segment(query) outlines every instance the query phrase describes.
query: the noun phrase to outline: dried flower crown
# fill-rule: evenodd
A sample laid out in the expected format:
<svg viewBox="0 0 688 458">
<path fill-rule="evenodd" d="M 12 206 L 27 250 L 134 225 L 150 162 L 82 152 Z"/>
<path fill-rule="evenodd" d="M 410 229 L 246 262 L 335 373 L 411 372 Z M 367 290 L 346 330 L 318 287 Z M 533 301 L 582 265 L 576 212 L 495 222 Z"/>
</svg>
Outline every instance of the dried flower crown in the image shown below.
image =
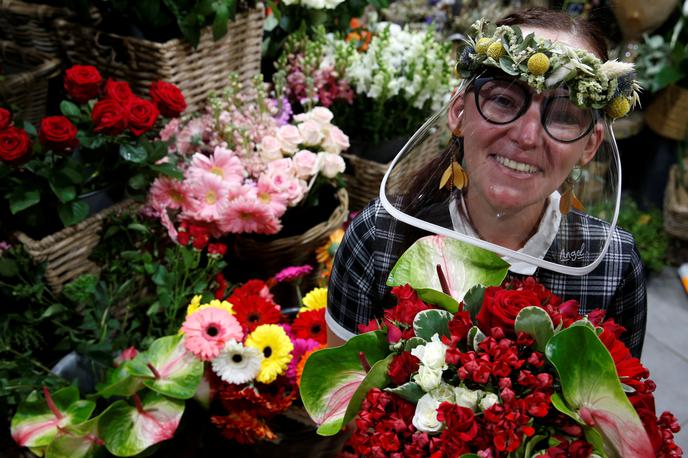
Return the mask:
<svg viewBox="0 0 688 458">
<path fill-rule="evenodd" d="M 641 88 L 634 78 L 634 65 L 614 60 L 603 62 L 592 53 L 549 40 L 538 38 L 532 33 L 525 36 L 518 26 L 495 26 L 482 18 L 473 24 L 471 29 L 474 33 L 465 39 L 467 45 L 460 54 L 456 68 L 460 76 L 467 77 L 473 76 L 480 67 L 493 67 L 526 82 L 538 91 L 549 89 L 565 84 L 569 90 L 571 100 L 578 106 L 604 110 L 612 118 L 624 117 L 638 102 Z"/>
</svg>

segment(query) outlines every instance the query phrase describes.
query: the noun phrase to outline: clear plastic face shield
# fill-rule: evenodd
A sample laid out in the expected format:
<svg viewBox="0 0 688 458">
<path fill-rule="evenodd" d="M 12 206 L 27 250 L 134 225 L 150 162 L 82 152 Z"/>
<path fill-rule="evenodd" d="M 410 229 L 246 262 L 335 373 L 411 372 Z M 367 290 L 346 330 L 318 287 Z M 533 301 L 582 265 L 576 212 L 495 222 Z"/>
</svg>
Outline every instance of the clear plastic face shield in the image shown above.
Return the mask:
<svg viewBox="0 0 688 458">
<path fill-rule="evenodd" d="M 497 253 L 510 263 L 514 272 L 532 275 L 536 267 L 573 275 L 586 275 L 600 263 L 609 246 L 616 223 L 620 204 L 620 159 L 614 136 L 605 115 L 598 110 L 578 107 L 570 99 L 565 85 L 540 92 L 504 73 L 491 70 L 463 82 L 446 106 L 427 121 L 413 136 L 393 161 L 382 181 L 380 195 L 383 206 L 394 217 L 419 229 L 461 240 Z"/>
</svg>

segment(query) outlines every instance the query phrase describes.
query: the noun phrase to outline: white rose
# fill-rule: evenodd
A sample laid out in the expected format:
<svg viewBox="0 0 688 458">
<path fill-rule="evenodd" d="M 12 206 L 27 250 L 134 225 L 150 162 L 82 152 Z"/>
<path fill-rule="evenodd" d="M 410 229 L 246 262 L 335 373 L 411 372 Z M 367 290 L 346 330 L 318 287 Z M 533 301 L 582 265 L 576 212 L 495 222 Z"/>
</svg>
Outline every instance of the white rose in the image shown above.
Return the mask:
<svg viewBox="0 0 688 458">
<path fill-rule="evenodd" d="M 412 423 L 419 431 L 431 433 L 440 431 L 443 427 L 443 423 L 437 420 L 437 410 L 440 404 L 440 401 L 436 400 L 429 394 L 425 394 L 418 400 L 413 418 Z"/>
<path fill-rule="evenodd" d="M 475 411 L 477 407 L 478 399 L 482 392 L 481 390 L 477 390 L 473 391 L 461 386 L 457 387 L 454 387 L 455 398 L 458 405 L 464 407 L 469 408 Z"/>
<path fill-rule="evenodd" d="M 432 390 L 431 394 L 433 398 L 441 402 L 445 402 L 455 403 L 455 394 L 453 386 L 443 381 L 441 381 L 439 386 Z"/>
<path fill-rule="evenodd" d="M 445 344 L 441 342 L 439 335 L 437 333 L 432 336 L 431 341 L 424 345 L 418 346 L 412 349 L 411 354 L 419 358 L 422 365 L 435 369 L 446 369 L 445 359 L 445 355 L 447 348 Z"/>
<path fill-rule="evenodd" d="M 302 5 L 309 8 L 316 9 L 323 9 L 325 5 L 325 1 L 323 0 L 302 0 Z"/>
<path fill-rule="evenodd" d="M 440 385 L 442 374 L 442 369 L 434 369 L 421 365 L 418 372 L 414 377 L 414 381 L 426 392 L 429 392 L 436 388 Z"/>
<path fill-rule="evenodd" d="M 298 125 L 298 129 L 301 136 L 303 140 L 303 144 L 307 146 L 316 146 L 320 144 L 323 138 L 323 133 L 320 124 L 314 121 L 310 120 L 302 123 Z"/>
<path fill-rule="evenodd" d="M 269 135 L 265 135 L 261 140 L 260 147 L 260 155 L 264 162 L 269 162 L 277 160 L 282 158 L 281 146 L 281 142 L 276 138 Z"/>
<path fill-rule="evenodd" d="M 327 108 L 321 106 L 317 106 L 309 112 L 311 119 L 321 124 L 329 124 L 334 116 L 332 112 Z"/>
<path fill-rule="evenodd" d="M 295 172 L 298 178 L 306 180 L 316 173 L 318 172 L 318 156 L 313 152 L 306 150 L 300 150 L 292 158 Z"/>
<path fill-rule="evenodd" d="M 280 142 L 282 151 L 288 154 L 294 154 L 298 149 L 298 145 L 303 142 L 300 134 L 298 128 L 292 125 L 285 125 L 280 127 L 277 132 L 277 138 Z"/>
<path fill-rule="evenodd" d="M 337 127 L 333 125 L 329 125 L 325 138 L 323 142 L 322 147 L 325 151 L 336 154 L 338 154 L 342 151 L 348 149 L 350 145 L 349 141 L 349 137 L 342 131 Z"/>
<path fill-rule="evenodd" d="M 498 397 L 496 394 L 492 393 L 488 393 L 480 400 L 479 405 L 482 411 L 486 410 L 498 402 Z"/>
<path fill-rule="evenodd" d="M 320 166 L 320 173 L 327 178 L 334 178 L 338 174 L 344 172 L 345 168 L 345 164 L 343 159 L 340 155 L 324 152 L 320 152 L 322 153 L 318 153 Z"/>
</svg>

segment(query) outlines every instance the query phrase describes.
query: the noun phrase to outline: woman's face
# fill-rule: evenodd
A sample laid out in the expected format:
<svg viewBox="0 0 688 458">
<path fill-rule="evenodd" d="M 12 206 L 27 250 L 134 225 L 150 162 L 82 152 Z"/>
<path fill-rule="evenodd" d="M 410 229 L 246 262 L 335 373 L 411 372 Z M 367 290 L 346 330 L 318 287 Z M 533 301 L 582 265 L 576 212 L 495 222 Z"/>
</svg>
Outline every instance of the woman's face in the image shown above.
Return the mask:
<svg viewBox="0 0 688 458">
<path fill-rule="evenodd" d="M 541 206 L 547 197 L 563 183 L 575 165 L 583 165 L 591 160 L 603 138 L 603 126 L 599 123 L 595 124 L 590 133 L 575 141 L 568 143 L 557 141 L 546 132 L 542 124 L 542 113 L 545 96 L 533 92 L 530 105 L 522 115 L 512 122 L 505 124 L 495 124 L 488 121 L 482 116 L 476 105 L 473 91 L 467 91 L 459 102 L 455 115 L 460 129 L 464 136 L 464 164 L 471 181 L 467 192 L 489 203 L 497 213 L 511 213 L 532 205 Z M 570 35 L 546 30 L 522 27 L 524 35 L 533 32 L 538 36 L 588 50 L 589 46 L 582 40 Z"/>
</svg>

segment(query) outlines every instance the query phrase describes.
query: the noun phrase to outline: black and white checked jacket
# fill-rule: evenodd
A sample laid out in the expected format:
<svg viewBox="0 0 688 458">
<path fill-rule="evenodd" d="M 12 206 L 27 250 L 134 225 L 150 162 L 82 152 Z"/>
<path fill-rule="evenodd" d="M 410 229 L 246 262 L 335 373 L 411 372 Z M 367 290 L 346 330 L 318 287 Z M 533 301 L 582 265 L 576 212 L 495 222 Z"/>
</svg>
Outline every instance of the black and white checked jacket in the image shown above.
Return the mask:
<svg viewBox="0 0 688 458">
<path fill-rule="evenodd" d="M 369 322 L 372 318 L 381 316 L 384 309 L 394 305 L 386 281 L 389 273 L 405 246 L 401 223 L 386 212 L 377 198 L 357 216 L 349 227 L 336 255 L 328 290 L 327 318 L 351 333 L 357 333 L 358 324 Z M 575 299 L 580 302 L 582 314 L 599 307 L 606 310 L 608 316 L 627 329 L 622 338 L 634 356 L 640 357 L 645 333 L 647 308 L 645 276 L 640 257 L 631 234 L 617 227 L 614 232 L 610 246 L 601 263 L 590 273 L 584 276 L 571 276 L 538 268 L 533 276 L 547 288 L 564 300 Z M 585 227 L 589 246 L 604 242 L 602 226 L 606 223 L 581 214 L 579 220 Z M 556 257 L 565 235 L 561 230 L 544 259 Z M 445 215 L 440 215 L 434 223 L 452 227 L 447 207 Z"/>
</svg>

